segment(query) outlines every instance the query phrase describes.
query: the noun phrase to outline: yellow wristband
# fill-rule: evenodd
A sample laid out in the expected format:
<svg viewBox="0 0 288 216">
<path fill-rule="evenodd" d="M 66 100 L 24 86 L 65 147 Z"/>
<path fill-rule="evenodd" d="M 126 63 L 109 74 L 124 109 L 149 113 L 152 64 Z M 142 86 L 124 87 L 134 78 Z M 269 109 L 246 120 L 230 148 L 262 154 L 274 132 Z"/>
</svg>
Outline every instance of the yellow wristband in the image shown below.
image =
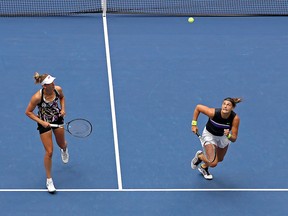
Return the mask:
<svg viewBox="0 0 288 216">
<path fill-rule="evenodd" d="M 192 121 L 191 125 L 193 126 L 197 126 L 197 121 L 193 120 Z"/>
<path fill-rule="evenodd" d="M 232 136 L 233 135 L 229 133 L 227 136 L 227 137 L 229 140 Z"/>
</svg>

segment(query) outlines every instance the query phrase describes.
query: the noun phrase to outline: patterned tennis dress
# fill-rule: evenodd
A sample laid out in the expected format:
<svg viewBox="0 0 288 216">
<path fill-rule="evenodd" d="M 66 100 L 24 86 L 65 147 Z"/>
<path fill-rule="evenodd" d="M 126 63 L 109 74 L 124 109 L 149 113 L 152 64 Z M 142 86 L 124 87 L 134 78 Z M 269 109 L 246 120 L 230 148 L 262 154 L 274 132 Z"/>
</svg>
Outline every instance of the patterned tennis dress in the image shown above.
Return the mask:
<svg viewBox="0 0 288 216">
<path fill-rule="evenodd" d="M 55 88 L 55 98 L 50 102 L 46 101 L 44 97 L 43 90 L 43 89 L 40 90 L 41 96 L 41 102 L 37 105 L 38 107 L 38 115 L 41 120 L 51 123 L 58 121 L 58 120 L 60 117 L 60 113 L 61 109 L 59 107 L 59 94 L 57 90 Z"/>
</svg>

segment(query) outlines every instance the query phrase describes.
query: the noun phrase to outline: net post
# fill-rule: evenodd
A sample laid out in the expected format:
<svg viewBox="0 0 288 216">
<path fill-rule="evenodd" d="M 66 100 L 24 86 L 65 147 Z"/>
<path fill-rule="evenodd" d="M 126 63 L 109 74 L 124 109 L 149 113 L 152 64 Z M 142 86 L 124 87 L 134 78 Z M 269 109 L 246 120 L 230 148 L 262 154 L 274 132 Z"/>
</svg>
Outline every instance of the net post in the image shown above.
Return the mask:
<svg viewBox="0 0 288 216">
<path fill-rule="evenodd" d="M 101 0 L 102 10 L 102 16 L 105 17 L 106 17 L 107 7 L 107 0 Z"/>
</svg>

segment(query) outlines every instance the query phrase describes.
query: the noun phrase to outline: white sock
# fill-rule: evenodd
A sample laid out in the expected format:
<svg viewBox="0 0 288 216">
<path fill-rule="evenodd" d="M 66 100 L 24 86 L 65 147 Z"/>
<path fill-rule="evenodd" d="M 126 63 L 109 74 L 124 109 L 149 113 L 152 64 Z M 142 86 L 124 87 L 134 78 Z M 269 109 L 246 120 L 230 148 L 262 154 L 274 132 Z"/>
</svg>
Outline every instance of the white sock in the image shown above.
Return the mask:
<svg viewBox="0 0 288 216">
<path fill-rule="evenodd" d="M 53 182 L 52 178 L 47 178 L 47 183 Z"/>
</svg>

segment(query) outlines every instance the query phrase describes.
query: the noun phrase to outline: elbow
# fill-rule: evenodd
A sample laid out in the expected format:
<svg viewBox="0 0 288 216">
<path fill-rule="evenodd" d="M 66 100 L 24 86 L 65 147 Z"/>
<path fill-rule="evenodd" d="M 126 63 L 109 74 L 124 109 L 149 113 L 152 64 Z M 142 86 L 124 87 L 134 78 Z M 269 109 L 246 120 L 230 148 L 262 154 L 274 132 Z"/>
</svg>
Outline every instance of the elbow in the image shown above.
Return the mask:
<svg viewBox="0 0 288 216">
<path fill-rule="evenodd" d="M 30 112 L 26 110 L 25 113 L 26 116 L 30 117 L 31 116 L 31 112 Z"/>
<path fill-rule="evenodd" d="M 197 104 L 199 105 L 196 105 L 196 109 L 198 112 L 201 106 L 201 104 Z"/>
</svg>

